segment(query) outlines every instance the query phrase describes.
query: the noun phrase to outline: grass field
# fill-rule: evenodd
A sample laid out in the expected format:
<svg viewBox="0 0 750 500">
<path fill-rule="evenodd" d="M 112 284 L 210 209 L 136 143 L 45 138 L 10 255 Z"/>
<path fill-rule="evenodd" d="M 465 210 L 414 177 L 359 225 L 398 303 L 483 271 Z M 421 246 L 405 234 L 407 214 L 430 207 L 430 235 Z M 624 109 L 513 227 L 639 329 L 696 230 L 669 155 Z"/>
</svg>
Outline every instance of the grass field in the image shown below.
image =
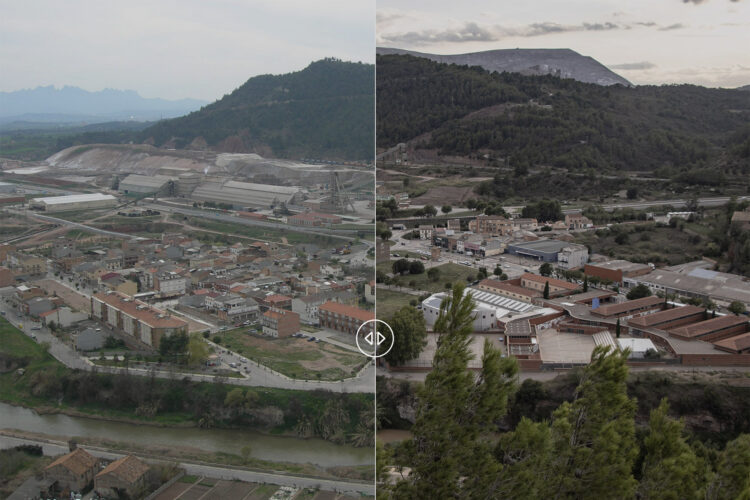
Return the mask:
<svg viewBox="0 0 750 500">
<path fill-rule="evenodd" d="M 292 378 L 312 380 L 338 380 L 354 376 L 367 361 L 363 356 L 325 342 L 317 343 L 291 337 L 277 339 L 246 333 L 246 329 L 241 328 L 221 333 L 222 344 L 231 350 Z"/>
<path fill-rule="evenodd" d="M 440 271 L 437 281 L 431 281 L 428 277 L 427 272 L 417 275 L 406 275 L 396 278 L 397 283 L 402 286 L 407 286 L 414 289 L 435 292 L 443 291 L 446 289 L 445 284 L 459 281 L 467 284 L 467 278 L 476 279 L 477 271 L 469 267 L 451 263 L 447 263 L 434 267 Z M 412 287 L 411 282 L 414 282 Z"/>
<path fill-rule="evenodd" d="M 302 232 L 296 232 L 292 230 L 270 228 L 231 223 L 214 220 L 203 219 L 198 217 L 188 217 L 188 223 L 193 226 L 202 228 L 213 231 L 218 231 L 227 234 L 233 234 L 262 240 L 275 241 L 281 241 L 284 237 L 289 244 L 308 243 L 315 244 L 324 248 L 330 248 L 342 245 L 343 240 L 320 235 Z"/>
<path fill-rule="evenodd" d="M 409 304 L 411 300 L 418 300 L 418 297 L 408 294 L 380 288 L 377 288 L 377 304 L 376 302 L 377 317 L 386 321 L 393 316 L 394 313 L 404 306 Z"/>
</svg>

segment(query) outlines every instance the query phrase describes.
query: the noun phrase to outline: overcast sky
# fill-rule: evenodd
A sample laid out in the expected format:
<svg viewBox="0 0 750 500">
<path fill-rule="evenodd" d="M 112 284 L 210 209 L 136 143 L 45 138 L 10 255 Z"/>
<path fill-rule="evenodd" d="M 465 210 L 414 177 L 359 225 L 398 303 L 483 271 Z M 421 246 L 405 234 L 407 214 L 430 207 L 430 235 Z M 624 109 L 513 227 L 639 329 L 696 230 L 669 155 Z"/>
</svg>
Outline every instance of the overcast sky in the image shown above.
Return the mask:
<svg viewBox="0 0 750 500">
<path fill-rule="evenodd" d="M 378 0 L 377 45 L 442 54 L 453 54 L 505 48 L 569 48 L 596 59 L 635 84 L 690 83 L 716 87 L 733 87 L 750 84 L 750 0 L 551 0 L 471 0 L 462 2 L 443 0 Z"/>
<path fill-rule="evenodd" d="M 375 13 L 374 0 L 83 0 L 0 0 L 0 92 L 46 85 L 71 85 L 94 91 L 108 88 L 137 90 L 143 97 L 218 99 L 257 74 L 278 74 L 302 69 L 314 60 L 329 57 L 374 63 Z"/>
</svg>

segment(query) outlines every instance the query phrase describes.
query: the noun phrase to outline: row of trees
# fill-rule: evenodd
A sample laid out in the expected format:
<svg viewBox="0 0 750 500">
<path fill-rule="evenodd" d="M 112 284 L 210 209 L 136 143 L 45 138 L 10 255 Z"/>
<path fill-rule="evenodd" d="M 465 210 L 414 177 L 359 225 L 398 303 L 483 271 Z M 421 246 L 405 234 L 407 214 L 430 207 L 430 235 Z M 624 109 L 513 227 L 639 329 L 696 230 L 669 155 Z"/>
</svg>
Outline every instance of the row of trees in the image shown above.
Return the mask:
<svg viewBox="0 0 750 500">
<path fill-rule="evenodd" d="M 485 342 L 480 371 L 476 376 L 468 370 L 474 305 L 470 296 L 463 296 L 463 286 L 457 285 L 443 305 L 434 328 L 440 335 L 431 373 L 417 392 L 418 399 L 413 437 L 389 451 L 379 447 L 378 495 L 384 498 L 512 498 L 517 499 L 564 498 L 734 499 L 750 497 L 750 436 L 742 435 L 727 444 L 721 451 L 688 441 L 681 422 L 670 417 L 666 400 L 653 410 L 647 428 L 636 429 L 636 401 L 627 394 L 627 352 L 610 352 L 607 347 L 596 347 L 590 365 L 582 372 L 573 400 L 564 402 L 553 412 L 550 421 L 535 421 L 522 417 L 511 431 L 502 432 L 497 423 L 505 416 L 510 399 L 517 389 L 517 362 L 512 358 L 505 358 L 489 342 Z M 410 468 L 410 473 L 393 483 L 385 481 L 384 470 L 386 463 Z"/>
</svg>

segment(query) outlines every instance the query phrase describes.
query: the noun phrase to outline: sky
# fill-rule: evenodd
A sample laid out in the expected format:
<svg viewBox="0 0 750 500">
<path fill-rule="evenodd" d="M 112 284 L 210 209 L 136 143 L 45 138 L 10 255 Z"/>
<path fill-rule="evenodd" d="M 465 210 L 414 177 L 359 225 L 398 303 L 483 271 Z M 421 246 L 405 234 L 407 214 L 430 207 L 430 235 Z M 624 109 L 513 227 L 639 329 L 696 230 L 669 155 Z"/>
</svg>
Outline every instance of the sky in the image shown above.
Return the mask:
<svg viewBox="0 0 750 500">
<path fill-rule="evenodd" d="M 377 45 L 440 54 L 454 54 L 506 48 L 570 48 L 583 55 L 593 57 L 636 85 L 685 83 L 730 88 L 750 84 L 750 0 L 526 0 L 522 1 L 502 0 L 377 0 Z"/>
<path fill-rule="evenodd" d="M 232 91 L 253 75 L 278 74 L 301 70 L 311 62 L 326 57 L 374 63 L 375 0 L 64 0 L 0 0 L 0 92 L 43 86 L 76 86 L 93 92 L 107 88 L 137 91 L 142 97 L 171 99 L 192 98 L 213 101 Z"/>
</svg>

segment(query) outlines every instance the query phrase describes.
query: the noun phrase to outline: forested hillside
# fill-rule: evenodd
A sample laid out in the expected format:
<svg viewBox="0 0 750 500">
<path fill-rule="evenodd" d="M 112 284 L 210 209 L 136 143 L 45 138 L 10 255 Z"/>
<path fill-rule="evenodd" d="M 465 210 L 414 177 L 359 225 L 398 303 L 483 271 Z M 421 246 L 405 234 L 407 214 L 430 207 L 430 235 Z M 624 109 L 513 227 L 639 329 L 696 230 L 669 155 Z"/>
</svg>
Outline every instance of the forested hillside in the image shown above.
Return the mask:
<svg viewBox="0 0 750 500">
<path fill-rule="evenodd" d="M 583 172 L 609 172 L 632 171 L 653 172 L 660 177 L 680 177 L 698 183 L 721 183 L 722 175 L 715 174 L 718 167 L 725 175 L 750 175 L 750 94 L 739 90 L 711 89 L 690 85 L 624 87 L 619 85 L 606 87 L 549 76 L 524 76 L 514 73 L 490 73 L 480 68 L 442 64 L 411 56 L 389 55 L 377 58 L 377 139 L 379 148 L 389 148 L 401 142 L 413 141 L 411 147 L 437 150 L 442 155 L 472 156 L 482 154 L 511 166 L 548 166 Z"/>
<path fill-rule="evenodd" d="M 368 159 L 373 154 L 374 91 L 373 87 L 374 69 L 372 65 L 325 59 L 313 63 L 301 71 L 283 75 L 265 75 L 253 77 L 230 94 L 198 111 L 180 118 L 163 121 L 143 131 L 140 140 L 152 142 L 158 147 L 171 141 L 176 148 L 183 147 L 201 137 L 209 147 L 232 152 L 265 152 L 277 157 L 317 157 L 351 159 Z"/>
</svg>

